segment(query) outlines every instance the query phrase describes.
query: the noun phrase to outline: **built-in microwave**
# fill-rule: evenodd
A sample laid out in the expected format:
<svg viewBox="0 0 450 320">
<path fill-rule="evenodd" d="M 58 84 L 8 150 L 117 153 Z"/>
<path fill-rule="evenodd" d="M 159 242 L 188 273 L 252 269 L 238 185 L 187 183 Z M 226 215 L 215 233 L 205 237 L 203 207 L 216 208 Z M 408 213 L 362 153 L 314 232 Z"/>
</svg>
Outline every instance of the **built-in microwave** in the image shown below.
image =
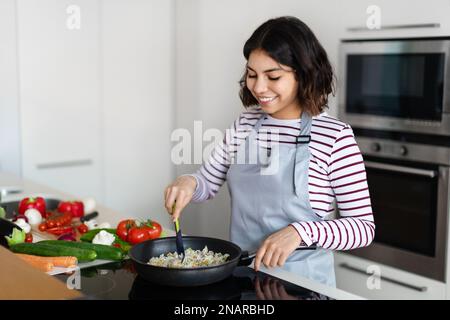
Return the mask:
<svg viewBox="0 0 450 320">
<path fill-rule="evenodd" d="M 444 135 L 450 136 L 450 66 L 449 62 L 450 48 L 450 38 L 414 38 L 410 39 L 352 40 L 341 41 L 339 64 L 339 79 L 338 83 L 339 117 L 345 122 L 363 128 Z"/>
</svg>

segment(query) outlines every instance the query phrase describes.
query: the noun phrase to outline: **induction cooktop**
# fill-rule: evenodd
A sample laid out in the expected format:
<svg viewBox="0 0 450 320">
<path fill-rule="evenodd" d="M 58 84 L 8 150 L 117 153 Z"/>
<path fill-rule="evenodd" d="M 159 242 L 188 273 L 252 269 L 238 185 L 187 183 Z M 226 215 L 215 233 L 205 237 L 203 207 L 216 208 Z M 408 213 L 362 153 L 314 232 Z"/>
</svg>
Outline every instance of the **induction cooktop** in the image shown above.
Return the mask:
<svg viewBox="0 0 450 320">
<path fill-rule="evenodd" d="M 113 300 L 334 300 L 328 297 L 262 272 L 256 272 L 250 267 L 237 267 L 231 276 L 220 282 L 208 285 L 196 287 L 171 287 L 154 284 L 141 278 L 135 271 L 131 260 L 126 260 L 122 262 L 115 262 L 98 266 L 82 269 L 72 274 L 62 274 L 54 276 L 71 287 L 79 290 L 84 294 L 86 299 Z"/>
</svg>

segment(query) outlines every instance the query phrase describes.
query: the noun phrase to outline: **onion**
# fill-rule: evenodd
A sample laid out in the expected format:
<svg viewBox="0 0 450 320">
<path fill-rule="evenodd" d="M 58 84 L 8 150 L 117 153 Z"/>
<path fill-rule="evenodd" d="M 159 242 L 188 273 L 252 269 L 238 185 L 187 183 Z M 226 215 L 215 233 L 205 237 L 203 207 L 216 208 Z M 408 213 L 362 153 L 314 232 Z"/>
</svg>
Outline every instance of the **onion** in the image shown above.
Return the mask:
<svg viewBox="0 0 450 320">
<path fill-rule="evenodd" d="M 13 217 L 12 221 L 15 222 L 19 219 L 21 219 L 26 220 L 24 221 L 28 223 L 29 222 L 28 217 L 22 214 L 17 214 L 15 213 Z"/>
<path fill-rule="evenodd" d="M 42 221 L 42 216 L 40 212 L 36 209 L 32 208 L 31 209 L 27 209 L 24 214 L 24 216 L 28 218 L 28 220 L 27 222 L 31 225 L 37 225 L 41 223 Z"/>
<path fill-rule="evenodd" d="M 57 240 L 68 241 L 76 241 L 75 237 L 74 237 L 73 233 L 67 233 L 60 235 Z"/>
</svg>

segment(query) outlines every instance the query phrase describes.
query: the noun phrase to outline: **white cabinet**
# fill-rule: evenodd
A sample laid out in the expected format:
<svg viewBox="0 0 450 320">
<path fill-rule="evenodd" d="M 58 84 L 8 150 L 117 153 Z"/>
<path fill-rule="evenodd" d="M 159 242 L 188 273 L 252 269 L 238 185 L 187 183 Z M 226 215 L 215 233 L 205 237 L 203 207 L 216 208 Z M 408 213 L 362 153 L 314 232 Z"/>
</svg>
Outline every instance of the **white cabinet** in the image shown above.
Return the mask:
<svg viewBox="0 0 450 320">
<path fill-rule="evenodd" d="M 450 34 L 450 21 L 447 16 L 450 11 L 450 2 L 446 0 L 433 0 L 432 4 L 428 1 L 415 1 L 399 0 L 395 1 L 381 0 L 375 2 L 368 0 L 350 0 L 338 10 L 339 14 L 336 15 L 336 19 L 340 25 L 343 38 L 389 38 L 412 37 L 419 37 L 442 36 Z M 375 4 L 379 9 L 379 14 L 381 25 L 380 30 L 369 30 L 366 25 L 366 21 L 375 15 L 375 11 L 366 9 Z M 360 30 L 347 30 L 350 28 L 357 28 Z"/>
<path fill-rule="evenodd" d="M 423 277 L 363 259 L 344 253 L 335 253 L 335 266 L 337 285 L 338 288 L 369 299 L 419 300 L 434 299 L 446 299 L 446 285 L 445 283 Z M 376 275 L 373 274 L 375 270 Z"/>
<path fill-rule="evenodd" d="M 99 39 L 99 1 L 93 0 L 17 0 L 17 9 L 19 73 L 22 156 L 22 172 L 25 177 L 78 196 L 92 196 L 102 200 L 100 137 L 101 137 L 99 63 L 100 46 Z"/>
<path fill-rule="evenodd" d="M 174 1 L 160 0 L 143 1 L 139 0 L 17 0 L 17 48 L 20 118 L 22 172 L 24 177 L 36 181 L 77 197 L 91 196 L 103 204 L 135 217 L 152 218 L 167 224 L 169 219 L 163 205 L 163 189 L 173 179 L 173 165 L 170 159 L 170 136 L 173 126 L 174 40 Z"/>
</svg>

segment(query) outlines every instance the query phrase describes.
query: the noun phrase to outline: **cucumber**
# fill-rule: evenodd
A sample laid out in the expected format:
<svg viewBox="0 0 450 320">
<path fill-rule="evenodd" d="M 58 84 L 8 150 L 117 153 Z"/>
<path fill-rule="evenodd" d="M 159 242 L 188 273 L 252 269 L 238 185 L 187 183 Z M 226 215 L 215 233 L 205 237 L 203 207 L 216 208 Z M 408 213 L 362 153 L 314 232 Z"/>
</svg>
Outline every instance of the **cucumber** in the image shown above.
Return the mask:
<svg viewBox="0 0 450 320">
<path fill-rule="evenodd" d="M 57 246 L 48 244 L 38 243 L 21 243 L 14 245 L 10 246 L 10 250 L 13 252 L 41 256 L 72 256 L 76 257 L 80 261 L 92 261 L 96 259 L 97 255 L 96 251 L 87 249 L 72 247 Z"/>
<path fill-rule="evenodd" d="M 81 241 L 89 242 L 93 242 L 92 241 L 97 234 L 98 233 L 103 230 L 114 235 L 116 235 L 116 229 L 106 228 L 102 228 L 100 229 L 96 229 L 90 230 L 82 235 L 80 238 Z"/>
<path fill-rule="evenodd" d="M 115 261 L 122 260 L 124 256 L 122 250 L 118 248 L 106 245 L 87 243 L 89 242 L 80 242 L 57 240 L 45 240 L 37 243 L 41 244 L 45 244 L 57 247 L 72 248 L 77 248 L 87 250 L 92 250 L 96 252 L 98 259 L 113 260 Z"/>
</svg>

